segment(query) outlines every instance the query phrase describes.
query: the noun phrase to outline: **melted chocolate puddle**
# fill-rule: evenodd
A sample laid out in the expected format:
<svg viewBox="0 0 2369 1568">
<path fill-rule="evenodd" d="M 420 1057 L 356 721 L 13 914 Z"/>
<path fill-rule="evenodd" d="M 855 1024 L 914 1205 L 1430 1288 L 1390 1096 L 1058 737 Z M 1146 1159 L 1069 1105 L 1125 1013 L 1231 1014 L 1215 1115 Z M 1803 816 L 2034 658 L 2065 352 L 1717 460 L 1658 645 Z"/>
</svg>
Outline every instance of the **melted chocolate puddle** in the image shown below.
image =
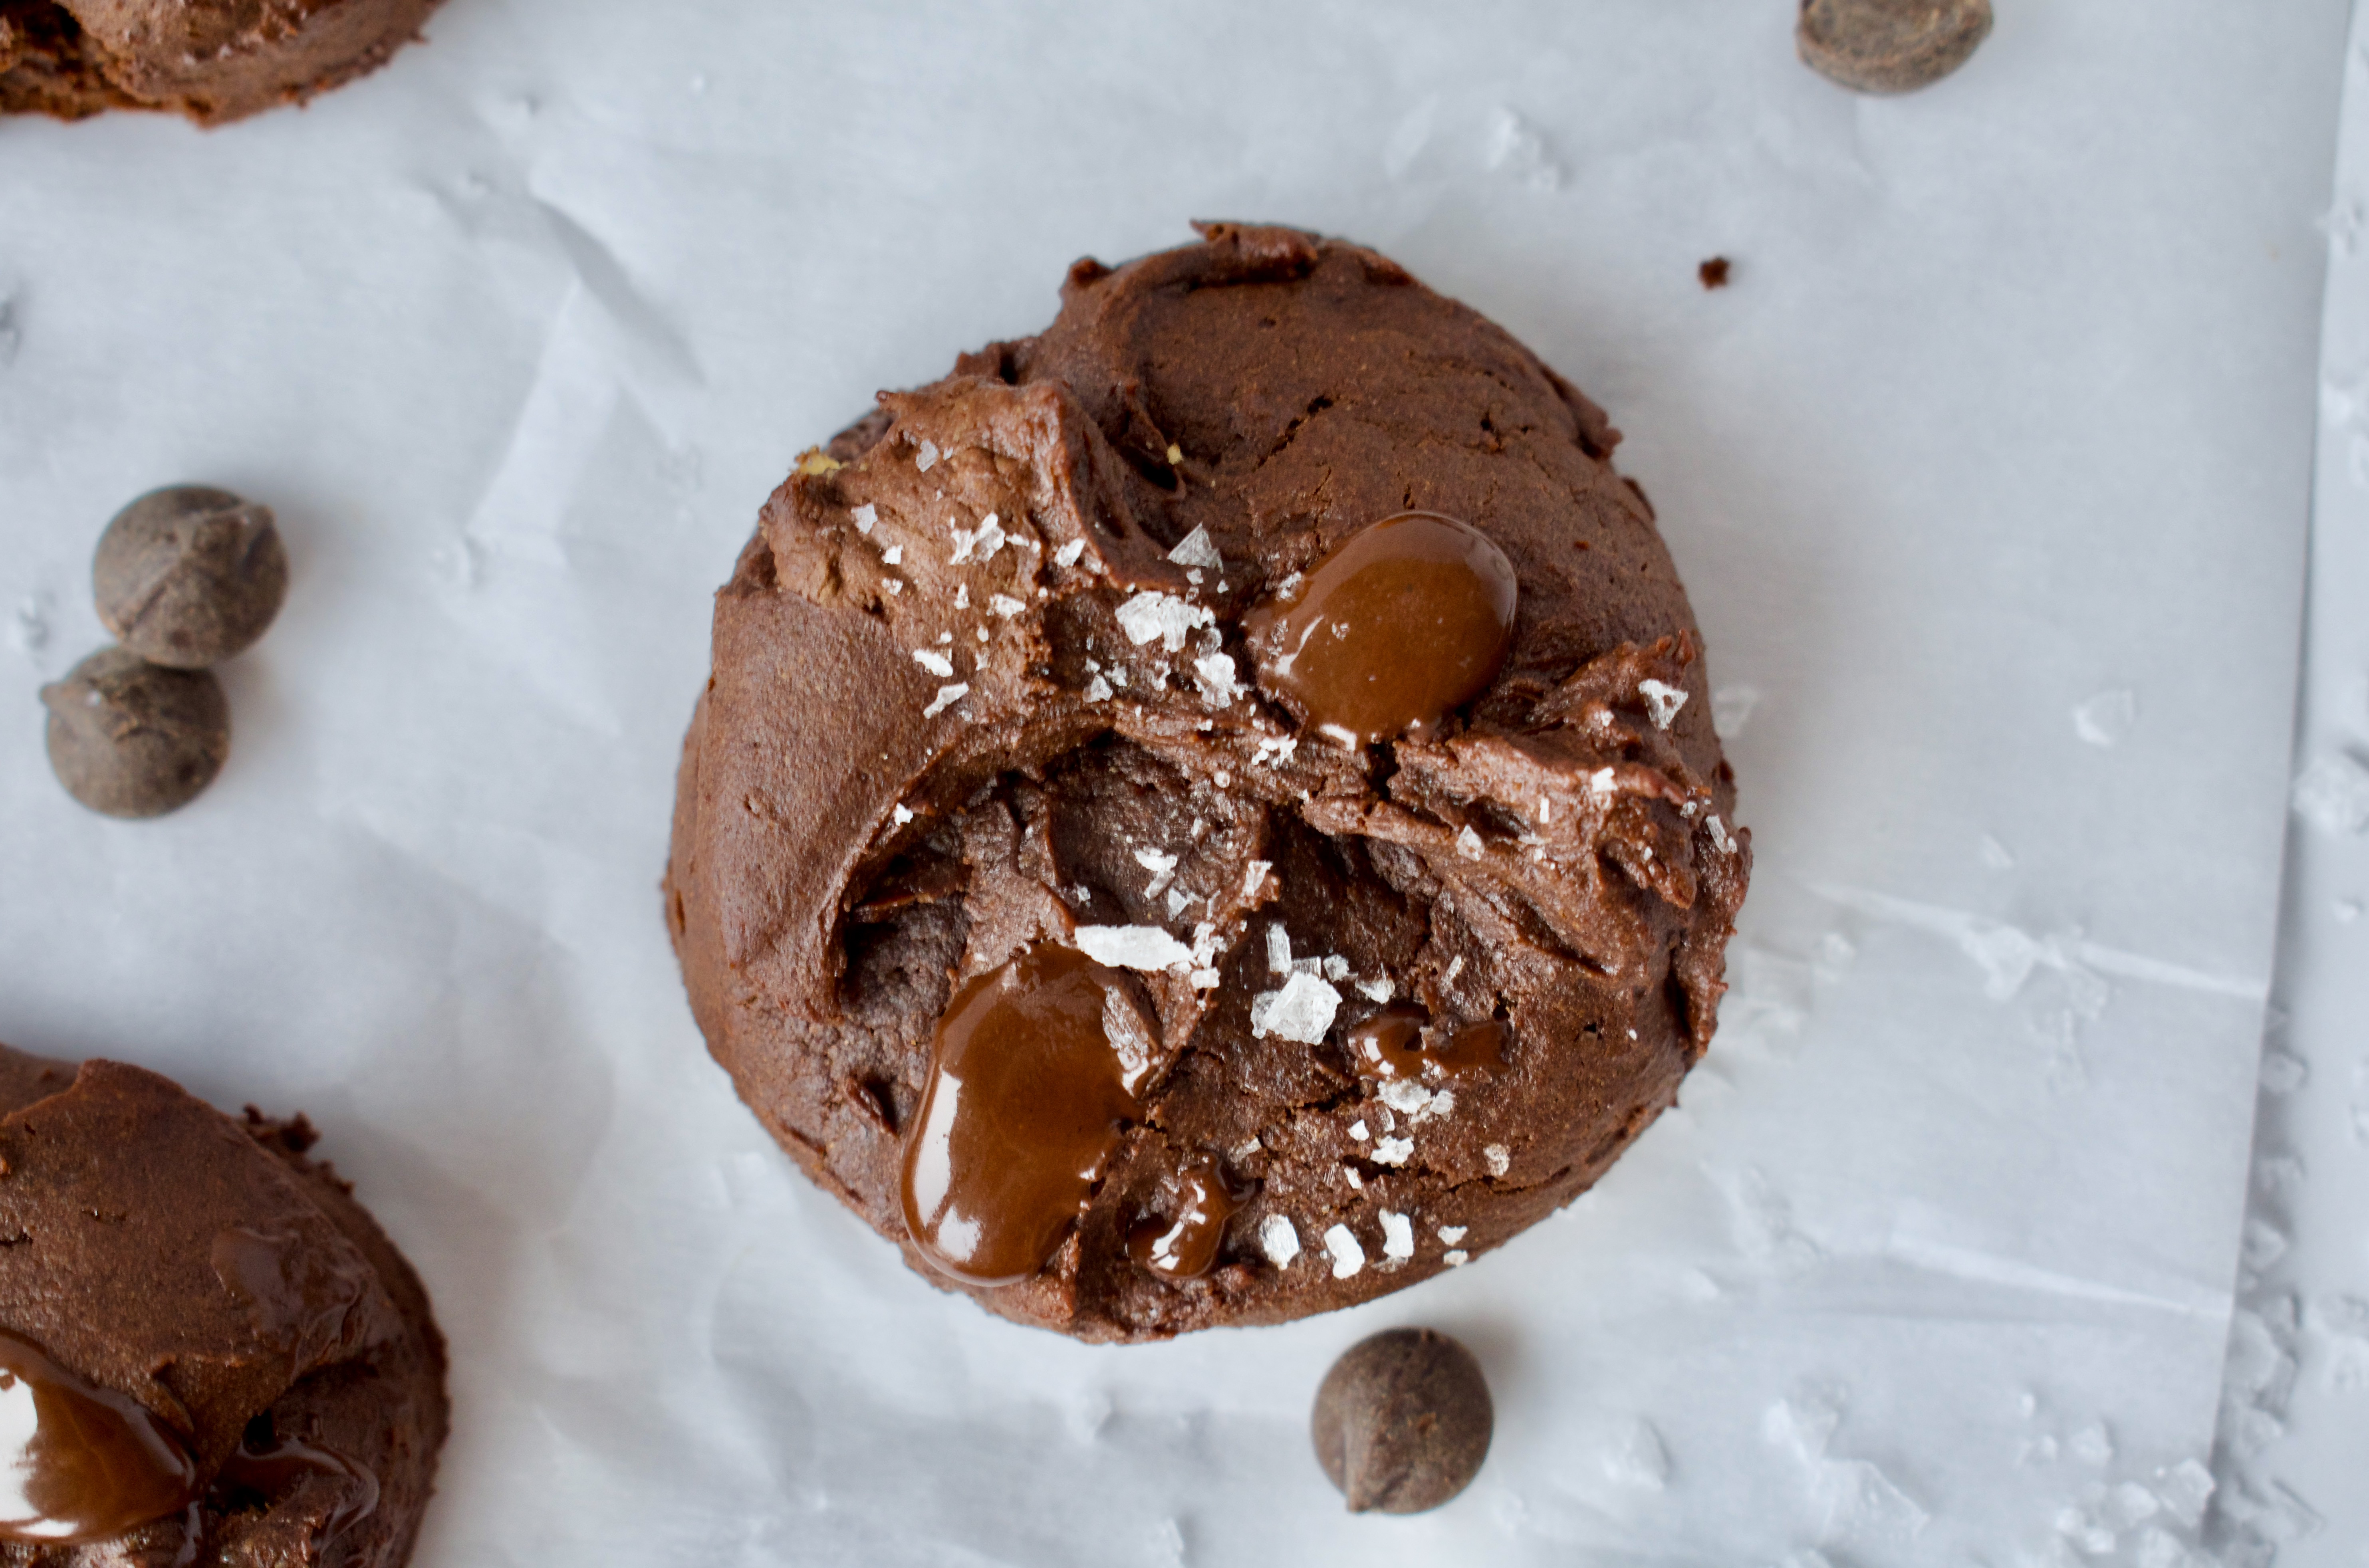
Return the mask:
<svg viewBox="0 0 2369 1568">
<path fill-rule="evenodd" d="M 1518 591 L 1514 568 L 1495 544 L 1470 524 L 1436 514 L 1409 511 L 1361 529 L 1317 564 L 1293 590 L 1252 611 L 1243 621 L 1261 687 L 1296 712 L 1307 726 L 1345 746 L 1356 747 L 1434 730 L 1447 715 L 1480 694 L 1495 676 L 1511 645 Z"/>
<path fill-rule="evenodd" d="M 62 1368 L 29 1342 L 0 1330 L 0 1541 L 75 1544 L 104 1540 L 189 1506 L 199 1491 L 196 1466 L 178 1436 L 144 1407 L 124 1395 L 94 1386 Z"/>
<path fill-rule="evenodd" d="M 1065 946 L 1037 945 L 997 970 L 972 979 L 956 990 L 936 1029 L 932 1072 L 904 1150 L 901 1196 L 909 1233 L 932 1265 L 967 1284 L 995 1286 L 1027 1278 L 1045 1265 L 1082 1210 L 1126 1123 L 1141 1116 L 1139 1095 L 1154 1066 L 1156 1036 L 1125 977 Z"/>
</svg>

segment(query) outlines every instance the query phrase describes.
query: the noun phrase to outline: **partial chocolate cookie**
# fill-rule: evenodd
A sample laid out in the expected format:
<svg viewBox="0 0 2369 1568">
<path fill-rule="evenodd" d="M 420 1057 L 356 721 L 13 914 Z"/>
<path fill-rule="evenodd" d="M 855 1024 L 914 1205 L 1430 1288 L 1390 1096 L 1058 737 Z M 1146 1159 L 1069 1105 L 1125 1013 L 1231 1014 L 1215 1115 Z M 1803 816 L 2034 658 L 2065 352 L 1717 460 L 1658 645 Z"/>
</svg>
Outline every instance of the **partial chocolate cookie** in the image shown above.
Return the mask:
<svg viewBox="0 0 2369 1568">
<path fill-rule="evenodd" d="M 1696 625 L 1642 494 L 1613 471 L 1607 416 L 1500 329 L 1369 250 L 1284 229 L 1208 223 L 1202 243 L 1113 269 L 1079 262 L 1044 335 L 990 346 L 808 455 L 771 500 L 715 609 L 714 672 L 685 741 L 666 910 L 699 1024 L 744 1098 L 793 1157 L 933 1277 L 1006 1316 L 1093 1340 L 1142 1340 L 1217 1324 L 1274 1322 L 1374 1298 L 1490 1250 L 1585 1189 L 1664 1107 L 1710 1039 L 1750 853 L 1715 733 Z"/>
<path fill-rule="evenodd" d="M 439 0 L 0 0 L 0 112 L 38 112 L 73 120 L 110 109 L 169 109 L 209 127 L 283 104 L 298 103 L 375 69 L 415 37 Z"/>
<path fill-rule="evenodd" d="M 232 1120 L 152 1072 L 103 1060 L 73 1067 L 0 1049 L 0 1367 L 9 1482 L 0 1486 L 0 1563 L 11 1568 L 96 1568 L 128 1563 L 261 1568 L 393 1568 L 408 1559 L 447 1426 L 443 1346 L 418 1277 L 328 1166 L 306 1158 L 315 1135 L 305 1121 Z"/>
</svg>

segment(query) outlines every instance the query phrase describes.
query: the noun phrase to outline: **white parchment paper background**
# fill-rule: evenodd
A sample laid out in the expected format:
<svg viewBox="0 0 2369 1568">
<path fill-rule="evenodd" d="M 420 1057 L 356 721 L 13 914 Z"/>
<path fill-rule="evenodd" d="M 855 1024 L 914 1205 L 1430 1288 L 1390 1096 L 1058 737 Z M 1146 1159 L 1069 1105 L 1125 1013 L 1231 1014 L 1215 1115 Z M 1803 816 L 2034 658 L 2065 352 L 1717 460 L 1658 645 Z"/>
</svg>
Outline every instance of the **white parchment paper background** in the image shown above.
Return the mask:
<svg viewBox="0 0 2369 1568">
<path fill-rule="evenodd" d="M 2325 206 L 2346 6 L 2016 0 L 1964 74 L 1909 100 L 1854 100 L 1793 63 L 1784 0 L 1102 6 L 450 0 L 426 49 L 317 106 L 205 136 L 168 122 L 0 123 L 0 1036 L 29 1049 L 150 1063 L 225 1105 L 301 1106 L 429 1278 L 453 1346 L 458 1424 L 419 1559 L 441 1564 L 1526 1563 L 2011 1563 L 2187 1532 L 2221 1377 L 2272 923 L 2294 685 Z M 677 741 L 705 664 L 706 598 L 795 451 L 966 347 L 1041 326 L 1066 263 L 1179 243 L 1190 216 L 1276 219 L 1362 237 L 1506 325 L 1612 410 L 1696 598 L 1760 861 L 1721 1039 L 1683 1101 L 1596 1194 L 1480 1265 L 1349 1315 L 1141 1350 L 1090 1350 L 1007 1326 L 926 1288 L 771 1148 L 701 1053 L 666 951 L 657 898 Z M 87 818 L 48 778 L 34 692 L 101 640 L 86 588 L 97 530 L 133 493 L 182 478 L 233 486 L 280 509 L 297 576 L 282 624 L 229 671 L 238 744 L 221 783 L 185 814 L 141 827 Z M 1497 1448 L 1467 1497 L 1419 1520 L 1346 1519 L 1307 1454 L 1305 1408 L 1333 1353 L 1398 1322 L 1443 1325 L 1480 1350 L 1500 1397 Z M 1734 257 L 1734 287 L 1706 294 L 1696 262 Z"/>
</svg>

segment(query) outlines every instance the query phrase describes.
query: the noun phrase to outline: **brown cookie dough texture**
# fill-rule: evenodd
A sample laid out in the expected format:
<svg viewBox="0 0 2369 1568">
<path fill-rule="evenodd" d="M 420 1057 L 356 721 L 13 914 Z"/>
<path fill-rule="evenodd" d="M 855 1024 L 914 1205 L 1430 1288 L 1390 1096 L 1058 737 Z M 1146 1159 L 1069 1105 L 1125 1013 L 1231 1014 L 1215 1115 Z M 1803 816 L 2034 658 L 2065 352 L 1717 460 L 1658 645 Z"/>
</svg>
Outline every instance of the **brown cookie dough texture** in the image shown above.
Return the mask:
<svg viewBox="0 0 2369 1568">
<path fill-rule="evenodd" d="M 373 71 L 416 36 L 438 0 L 0 0 L 0 112 L 40 112 L 72 120 L 113 109 L 170 110 L 211 127 L 283 104 L 297 103 Z"/>
<path fill-rule="evenodd" d="M 1191 960 L 1138 973 L 1162 1058 L 1074 1229 L 1031 1278 L 971 1293 L 994 1312 L 1093 1340 L 1145 1340 L 1218 1324 L 1276 1322 L 1380 1296 L 1490 1251 L 1586 1189 L 1665 1107 L 1710 1039 L 1750 853 L 1715 733 L 1694 619 L 1643 495 L 1608 463 L 1617 436 L 1601 410 L 1499 328 L 1370 250 L 1288 230 L 1218 223 L 1196 244 L 1116 269 L 1079 262 L 1046 333 L 963 356 L 946 380 L 895 395 L 781 486 L 715 605 L 713 673 L 685 742 L 667 887 L 667 910 L 698 1023 L 747 1103 L 805 1170 L 923 1265 L 899 1208 L 899 1148 L 931 1073 L 933 1027 L 956 986 L 1038 943 L 1077 944 L 1087 928 L 1150 928 Z M 1483 694 L 1431 734 L 1353 750 L 1299 728 L 1256 684 L 1242 620 L 1362 527 L 1411 509 L 1464 519 L 1505 553 L 1520 584 L 1512 651 Z M 1443 1081 L 1361 1077 L 1348 1036 L 1387 1004 L 1420 1008 L 1441 1036 L 1494 1020 L 1506 1026 L 1498 1070 Z M 1237 1194 L 1212 1268 L 1196 1278 L 1162 1278 L 1129 1258 L 1129 1231 L 1180 1210 L 1179 1186 L 1215 1160 Z"/>
<path fill-rule="evenodd" d="M 68 1544 L 0 1539 L 0 1563 L 11 1568 L 109 1568 L 113 1565 L 392 1568 L 408 1558 L 447 1426 L 443 1345 L 418 1278 L 328 1165 L 308 1160 L 309 1124 L 225 1116 L 151 1071 L 99 1059 L 74 1068 L 0 1047 L 0 1333 L 42 1356 L 104 1399 L 133 1402 L 195 1465 L 195 1505 L 104 1540 Z"/>
</svg>

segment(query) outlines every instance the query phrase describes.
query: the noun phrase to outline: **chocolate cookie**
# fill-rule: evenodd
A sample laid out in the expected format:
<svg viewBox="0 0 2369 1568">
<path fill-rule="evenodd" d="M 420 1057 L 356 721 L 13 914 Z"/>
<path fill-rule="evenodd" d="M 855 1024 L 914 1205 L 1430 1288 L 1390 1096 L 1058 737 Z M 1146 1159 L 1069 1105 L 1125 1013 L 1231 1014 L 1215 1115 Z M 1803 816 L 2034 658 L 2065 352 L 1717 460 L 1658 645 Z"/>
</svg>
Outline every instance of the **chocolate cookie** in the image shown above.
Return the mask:
<svg viewBox="0 0 2369 1568">
<path fill-rule="evenodd" d="M 102 1060 L 73 1068 L 0 1047 L 0 1374 L 9 1482 L 0 1485 L 0 1563 L 11 1568 L 97 1568 L 116 1563 L 393 1568 L 409 1556 L 447 1425 L 443 1347 L 419 1280 L 327 1165 L 308 1160 L 309 1124 L 224 1116 L 153 1072 Z"/>
<path fill-rule="evenodd" d="M 0 0 L 0 112 L 40 112 L 72 120 L 115 108 L 175 111 L 204 125 L 218 125 L 285 103 L 297 103 L 374 70 L 414 37 L 440 0 Z"/>
<path fill-rule="evenodd" d="M 990 345 L 809 454 L 772 498 L 715 610 L 713 676 L 691 724 L 679 784 L 666 909 L 698 1023 L 747 1103 L 799 1163 L 938 1280 L 1008 1317 L 1094 1340 L 1142 1340 L 1217 1324 L 1279 1322 L 1377 1297 L 1488 1251 L 1585 1190 L 1664 1107 L 1709 1041 L 1750 854 L 1715 733 L 1695 623 L 1642 492 L 1613 471 L 1607 416 L 1503 331 L 1369 250 L 1284 229 L 1207 223 L 1202 243 L 1119 267 L 1074 266 L 1059 318 L 1041 337 Z"/>
</svg>

